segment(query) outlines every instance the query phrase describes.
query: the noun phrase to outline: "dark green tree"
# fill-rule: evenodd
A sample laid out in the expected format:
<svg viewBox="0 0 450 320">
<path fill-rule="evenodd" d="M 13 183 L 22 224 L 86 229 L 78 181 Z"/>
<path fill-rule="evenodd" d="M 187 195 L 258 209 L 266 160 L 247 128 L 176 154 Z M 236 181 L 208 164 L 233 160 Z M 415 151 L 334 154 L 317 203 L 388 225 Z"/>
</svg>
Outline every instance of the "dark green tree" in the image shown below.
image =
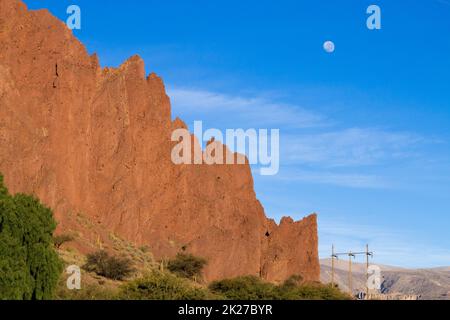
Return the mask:
<svg viewBox="0 0 450 320">
<path fill-rule="evenodd" d="M 39 300 L 52 298 L 55 289 L 62 270 L 62 263 L 54 250 L 52 236 L 56 226 L 52 211 L 48 208 L 41 204 L 39 200 L 32 196 L 21 194 L 11 196 L 3 182 L 3 177 L 0 173 L 0 300 L 11 300 L 34 299 Z"/>
</svg>

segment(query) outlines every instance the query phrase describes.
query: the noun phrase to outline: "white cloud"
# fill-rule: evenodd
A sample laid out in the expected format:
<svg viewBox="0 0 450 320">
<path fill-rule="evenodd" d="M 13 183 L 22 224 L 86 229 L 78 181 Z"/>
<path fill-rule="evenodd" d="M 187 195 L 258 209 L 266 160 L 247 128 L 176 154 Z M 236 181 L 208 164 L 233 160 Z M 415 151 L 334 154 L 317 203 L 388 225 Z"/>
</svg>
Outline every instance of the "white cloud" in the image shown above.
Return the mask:
<svg viewBox="0 0 450 320">
<path fill-rule="evenodd" d="M 171 98 L 174 116 L 178 116 L 187 121 L 189 127 L 194 120 L 203 120 L 205 127 L 222 129 L 255 128 L 280 129 L 280 157 L 281 173 L 274 178 L 290 181 L 298 181 L 354 188 L 391 188 L 392 184 L 386 178 L 368 173 L 362 167 L 366 167 L 396 163 L 400 160 L 415 158 L 418 154 L 418 147 L 425 142 L 423 138 L 411 133 L 390 131 L 376 128 L 354 128 L 335 129 L 327 117 L 295 105 L 277 102 L 263 94 L 252 97 L 219 93 L 206 90 L 169 87 L 168 94 Z"/>
<path fill-rule="evenodd" d="M 219 127 L 222 125 L 233 124 L 233 128 L 305 128 L 320 127 L 325 125 L 325 120 L 320 115 L 297 106 L 288 104 L 275 102 L 267 98 L 261 97 L 251 97 L 235 96 L 202 90 L 178 88 L 168 88 L 168 94 L 171 99 L 174 115 L 178 115 L 182 116 L 186 115 L 190 118 L 197 117 L 196 120 L 200 120 L 214 118 L 215 126 Z"/>
<path fill-rule="evenodd" d="M 340 173 L 321 171 L 302 170 L 297 168 L 283 167 L 275 178 L 276 179 L 283 180 L 289 182 L 305 182 L 317 184 L 322 184 L 353 188 L 365 188 L 369 189 L 380 188 L 391 188 L 390 184 L 382 178 L 375 175 L 351 173 Z"/>
<path fill-rule="evenodd" d="M 415 233 L 410 230 L 391 229 L 385 226 L 382 226 L 380 221 L 376 221 L 372 224 L 356 224 L 350 221 L 331 219 L 320 219 L 319 215 L 319 254 L 321 258 L 326 258 L 330 256 L 331 252 L 331 245 L 334 244 L 337 251 L 345 252 L 352 251 L 364 251 L 366 243 L 374 253 L 373 263 L 377 263 L 409 268 L 425 268 L 439 266 L 446 266 L 450 260 L 450 250 L 434 245 L 426 243 L 426 239 L 419 239 Z"/>
<path fill-rule="evenodd" d="M 328 167 L 343 167 L 369 165 L 378 164 L 385 161 L 390 161 L 394 159 L 403 159 L 414 155 L 413 148 L 424 140 L 414 134 L 383 131 L 378 129 L 366 128 L 351 128 L 338 131 L 303 135 L 289 136 L 285 136 L 283 141 L 284 161 L 302 164 L 315 164 Z"/>
<path fill-rule="evenodd" d="M 297 182 L 303 182 L 361 189 L 394 188 L 399 182 L 390 181 L 385 175 L 373 174 L 372 166 L 391 164 L 400 165 L 410 160 L 423 157 L 420 148 L 431 141 L 415 134 L 375 128 L 339 128 L 331 126 L 331 121 L 322 115 L 295 105 L 280 103 L 263 95 L 252 97 L 222 94 L 205 90 L 178 88 L 172 88 L 167 90 L 172 102 L 174 115 L 189 121 L 202 120 L 216 128 L 281 128 L 281 169 L 279 174 L 270 178 L 270 183 L 297 187 Z M 375 262 L 386 264 L 400 264 L 405 267 L 426 267 L 446 264 L 449 260 L 450 251 L 435 245 L 427 245 L 426 240 L 407 230 L 391 229 L 388 221 L 375 220 L 373 224 L 357 224 L 352 221 L 323 219 L 319 216 L 319 252 L 322 257 L 329 256 L 332 242 L 341 250 L 363 250 L 367 242 L 375 253 Z M 289 202 L 275 192 L 267 196 L 266 203 L 271 201 L 276 202 L 277 210 L 284 211 Z M 291 211 L 295 211 L 300 200 L 296 199 Z M 415 252 L 421 252 L 420 257 Z"/>
</svg>

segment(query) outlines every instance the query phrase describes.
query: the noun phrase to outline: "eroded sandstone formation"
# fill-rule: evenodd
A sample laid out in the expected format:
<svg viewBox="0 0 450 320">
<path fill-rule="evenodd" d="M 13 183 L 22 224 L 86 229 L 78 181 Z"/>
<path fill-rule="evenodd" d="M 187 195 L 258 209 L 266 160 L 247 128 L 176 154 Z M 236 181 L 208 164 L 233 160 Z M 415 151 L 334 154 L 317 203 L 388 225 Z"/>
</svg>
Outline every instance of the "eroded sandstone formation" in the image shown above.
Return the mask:
<svg viewBox="0 0 450 320">
<path fill-rule="evenodd" d="M 33 193 L 54 210 L 61 230 L 78 230 L 88 238 L 106 242 L 107 233 L 116 234 L 137 245 L 147 245 L 157 259 L 169 257 L 184 249 L 209 260 L 204 276 L 209 280 L 250 274 L 259 275 L 270 281 L 280 281 L 293 274 L 301 274 L 307 280 L 319 280 L 318 242 L 316 216 L 312 215 L 298 222 L 285 217 L 279 225 L 266 217 L 253 189 L 253 179 L 248 165 L 174 165 L 170 158 L 173 143 L 169 140 L 173 130 L 186 125 L 180 120 L 171 121 L 170 102 L 161 79 L 153 73 L 145 77 L 144 63 L 138 56 L 132 57 L 117 69 L 101 68 L 96 55 L 89 55 L 84 47 L 64 24 L 45 10 L 31 11 L 19 0 L 0 0 L 0 168 L 11 191 Z M 75 216 L 81 212 L 109 232 L 97 233 L 96 228 L 85 225 Z M 86 245 L 78 243 L 80 250 L 91 250 Z"/>
</svg>

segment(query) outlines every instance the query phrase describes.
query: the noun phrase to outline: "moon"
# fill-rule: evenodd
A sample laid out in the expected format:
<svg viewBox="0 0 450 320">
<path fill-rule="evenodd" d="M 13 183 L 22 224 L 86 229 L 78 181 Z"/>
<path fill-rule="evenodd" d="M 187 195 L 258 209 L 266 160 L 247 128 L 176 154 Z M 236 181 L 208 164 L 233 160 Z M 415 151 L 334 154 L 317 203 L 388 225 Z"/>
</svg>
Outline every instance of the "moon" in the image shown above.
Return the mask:
<svg viewBox="0 0 450 320">
<path fill-rule="evenodd" d="M 324 50 L 328 53 L 333 53 L 335 50 L 335 44 L 331 41 L 325 41 L 323 45 Z"/>
</svg>

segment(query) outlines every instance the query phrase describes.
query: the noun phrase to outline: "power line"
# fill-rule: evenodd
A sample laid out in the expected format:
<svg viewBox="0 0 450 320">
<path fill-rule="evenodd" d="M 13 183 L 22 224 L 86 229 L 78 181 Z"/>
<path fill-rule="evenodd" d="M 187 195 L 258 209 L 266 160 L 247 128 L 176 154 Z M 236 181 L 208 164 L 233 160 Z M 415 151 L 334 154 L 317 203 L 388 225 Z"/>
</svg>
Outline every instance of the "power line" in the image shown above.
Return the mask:
<svg viewBox="0 0 450 320">
<path fill-rule="evenodd" d="M 348 256 L 349 260 L 348 275 L 348 282 L 350 293 L 353 294 L 352 263 L 352 259 L 355 259 L 357 255 L 366 255 L 366 295 L 369 296 L 369 288 L 368 284 L 369 276 L 369 257 L 373 257 L 373 252 L 369 251 L 369 247 L 370 246 L 366 245 L 366 251 L 362 252 L 351 252 L 353 251 L 345 252 L 337 252 L 339 253 L 334 252 L 334 245 L 332 245 L 331 264 L 332 270 L 331 279 L 331 283 L 334 288 L 334 284 L 335 286 L 334 279 L 335 270 L 334 263 L 334 259 L 339 259 L 339 256 Z"/>
</svg>

